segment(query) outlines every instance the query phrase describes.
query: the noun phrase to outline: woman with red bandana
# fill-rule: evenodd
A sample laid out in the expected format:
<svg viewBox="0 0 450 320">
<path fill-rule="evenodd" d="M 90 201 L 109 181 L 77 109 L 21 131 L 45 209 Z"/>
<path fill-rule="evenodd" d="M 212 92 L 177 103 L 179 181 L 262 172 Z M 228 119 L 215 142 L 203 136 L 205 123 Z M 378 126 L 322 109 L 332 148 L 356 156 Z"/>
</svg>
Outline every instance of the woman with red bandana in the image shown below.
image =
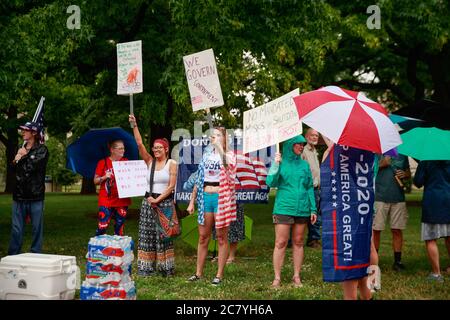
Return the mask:
<svg viewBox="0 0 450 320">
<path fill-rule="evenodd" d="M 148 153 L 144 145 L 134 116 L 130 114 L 129 119 L 132 126 L 135 139 L 138 146 L 140 156 L 146 163 L 148 167 L 147 182 L 148 180 L 147 193 L 142 202 L 139 221 L 138 260 L 138 275 L 143 276 L 151 276 L 159 273 L 165 276 L 170 276 L 174 274 L 175 262 L 173 240 L 163 238 L 158 227 L 159 223 L 159 217 L 156 207 L 160 210 L 170 219 L 175 209 L 173 198 L 173 192 L 175 187 L 177 175 L 177 162 L 169 158 L 169 144 L 167 139 L 156 139 L 153 143 L 152 151 L 154 156 Z M 150 189 L 150 182 L 151 168 L 154 161 L 155 163 L 152 191 Z"/>
<path fill-rule="evenodd" d="M 96 233 L 97 236 L 107 233 L 106 232 L 112 217 L 114 217 L 115 221 L 114 234 L 116 235 L 123 236 L 124 229 L 124 225 L 128 210 L 128 206 L 132 203 L 130 198 L 119 198 L 118 192 L 115 180 L 112 162 L 115 161 L 127 161 L 128 159 L 124 157 L 125 148 L 122 140 L 116 140 L 109 143 L 108 146 L 110 150 L 110 156 L 99 161 L 96 168 L 94 180 L 94 184 L 100 185 L 98 201 L 99 210 L 98 215 L 98 227 Z"/>
</svg>

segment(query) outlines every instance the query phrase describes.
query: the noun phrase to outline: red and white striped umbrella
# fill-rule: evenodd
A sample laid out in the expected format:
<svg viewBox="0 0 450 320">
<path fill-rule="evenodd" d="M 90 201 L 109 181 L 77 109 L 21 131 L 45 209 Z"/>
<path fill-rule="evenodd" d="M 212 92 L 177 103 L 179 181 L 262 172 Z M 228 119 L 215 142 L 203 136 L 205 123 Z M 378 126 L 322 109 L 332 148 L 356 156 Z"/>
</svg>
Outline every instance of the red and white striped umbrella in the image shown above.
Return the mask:
<svg viewBox="0 0 450 320">
<path fill-rule="evenodd" d="M 378 153 L 383 153 L 394 148 L 402 143 L 398 130 L 390 119 L 385 109 L 379 104 L 369 99 L 362 93 L 343 89 L 336 86 L 328 86 L 302 94 L 294 98 L 300 120 L 309 126 L 327 137 L 334 142 L 339 144 L 353 147 Z"/>
</svg>

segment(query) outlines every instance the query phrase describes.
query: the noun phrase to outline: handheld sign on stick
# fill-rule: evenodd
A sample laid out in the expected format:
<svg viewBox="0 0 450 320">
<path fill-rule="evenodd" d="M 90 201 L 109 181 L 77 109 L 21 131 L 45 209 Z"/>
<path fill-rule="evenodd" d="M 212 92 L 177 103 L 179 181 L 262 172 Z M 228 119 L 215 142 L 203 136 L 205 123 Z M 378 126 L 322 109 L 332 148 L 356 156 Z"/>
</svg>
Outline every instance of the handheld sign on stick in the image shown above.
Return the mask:
<svg viewBox="0 0 450 320">
<path fill-rule="evenodd" d="M 206 110 L 207 114 L 207 119 L 210 129 L 212 129 L 212 119 L 210 109 L 212 107 L 222 106 L 224 104 L 214 53 L 212 49 L 203 51 L 188 55 L 183 57 L 184 66 L 190 94 L 192 107 L 194 112 L 200 110 Z"/>
<path fill-rule="evenodd" d="M 299 118 L 297 109 L 292 98 L 299 95 L 299 89 L 296 89 L 278 98 L 260 106 L 244 112 L 243 119 L 243 133 L 244 139 L 243 148 L 243 152 L 247 153 L 259 150 L 279 143 L 301 134 L 302 130 L 302 124 Z M 279 152 L 279 144 L 276 151 Z"/>
<path fill-rule="evenodd" d="M 118 73 L 117 82 L 117 95 L 129 95 L 130 103 L 130 114 L 134 116 L 133 94 L 143 92 L 143 79 L 142 56 L 142 40 L 117 44 L 117 75 Z M 134 126 L 132 123 L 131 125 L 132 129 Z"/>
</svg>

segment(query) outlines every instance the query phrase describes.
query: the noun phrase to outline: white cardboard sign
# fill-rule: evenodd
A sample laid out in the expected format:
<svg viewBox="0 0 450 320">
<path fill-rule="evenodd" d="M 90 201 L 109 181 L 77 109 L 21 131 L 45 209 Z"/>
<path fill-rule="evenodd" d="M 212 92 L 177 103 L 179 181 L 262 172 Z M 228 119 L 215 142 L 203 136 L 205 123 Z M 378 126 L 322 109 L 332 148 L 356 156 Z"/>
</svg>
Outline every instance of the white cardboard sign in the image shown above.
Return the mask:
<svg viewBox="0 0 450 320">
<path fill-rule="evenodd" d="M 192 107 L 194 112 L 200 110 L 212 107 L 222 106 L 224 104 L 214 54 L 212 49 L 207 50 L 189 55 L 183 57 L 184 66 L 190 94 Z"/>
<path fill-rule="evenodd" d="M 297 109 L 292 98 L 299 95 L 299 89 L 296 89 L 280 97 L 261 106 L 244 112 L 243 123 L 243 153 L 251 152 L 265 148 L 289 139 L 302 133 L 302 125 L 298 115 Z"/>
<path fill-rule="evenodd" d="M 126 198 L 131 197 L 144 196 L 147 189 L 147 183 L 146 176 L 148 172 L 147 166 L 144 160 L 135 160 L 133 161 L 112 161 L 114 171 L 115 179 L 119 195 L 119 198 Z"/>
<path fill-rule="evenodd" d="M 142 40 L 117 44 L 117 95 L 128 95 L 143 92 L 143 80 L 142 57 Z"/>
</svg>

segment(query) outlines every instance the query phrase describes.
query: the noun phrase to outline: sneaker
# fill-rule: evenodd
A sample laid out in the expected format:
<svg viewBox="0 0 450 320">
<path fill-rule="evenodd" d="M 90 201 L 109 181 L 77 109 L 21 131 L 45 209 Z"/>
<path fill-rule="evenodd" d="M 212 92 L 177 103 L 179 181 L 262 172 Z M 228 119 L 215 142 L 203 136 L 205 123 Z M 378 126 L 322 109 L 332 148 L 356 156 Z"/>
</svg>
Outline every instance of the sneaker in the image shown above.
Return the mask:
<svg viewBox="0 0 450 320">
<path fill-rule="evenodd" d="M 441 283 L 445 282 L 444 281 L 444 279 L 442 275 L 440 274 L 436 274 L 430 273 L 428 277 L 427 276 L 427 280 L 431 281 L 435 281 Z"/>
<path fill-rule="evenodd" d="M 307 243 L 307 246 L 312 248 L 315 249 L 321 248 L 321 244 L 319 240 L 312 240 Z"/>
<path fill-rule="evenodd" d="M 406 269 L 406 267 L 400 262 L 394 262 L 393 266 L 393 270 L 398 272 Z"/>
<path fill-rule="evenodd" d="M 201 279 L 201 277 L 200 277 L 195 274 L 194 275 L 188 278 L 187 281 L 192 282 L 193 282 L 197 281 Z"/>
<path fill-rule="evenodd" d="M 211 284 L 217 286 L 221 284 L 222 280 L 220 278 L 216 277 L 211 281 Z"/>
</svg>

